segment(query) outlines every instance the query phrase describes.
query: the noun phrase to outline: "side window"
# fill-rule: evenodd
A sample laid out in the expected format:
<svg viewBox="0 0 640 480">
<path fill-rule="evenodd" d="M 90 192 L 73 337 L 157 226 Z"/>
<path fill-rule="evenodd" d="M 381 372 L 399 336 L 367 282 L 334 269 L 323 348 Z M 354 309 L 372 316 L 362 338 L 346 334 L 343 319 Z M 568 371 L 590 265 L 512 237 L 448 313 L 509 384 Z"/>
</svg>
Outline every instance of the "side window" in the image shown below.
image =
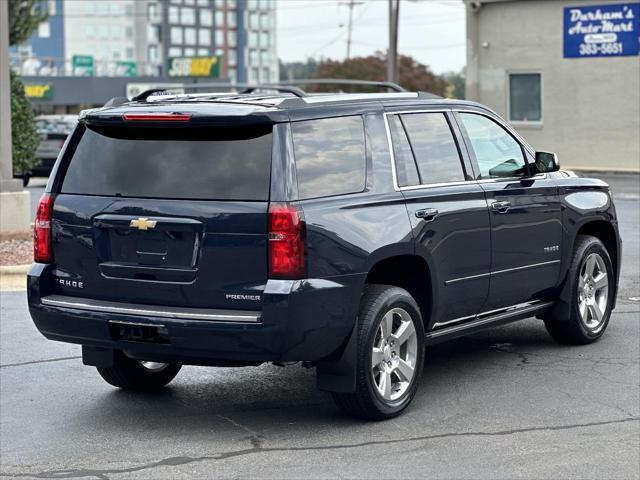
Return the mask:
<svg viewBox="0 0 640 480">
<path fill-rule="evenodd" d="M 428 184 L 464 181 L 465 177 L 459 152 L 454 139 L 453 134 L 444 113 L 417 113 L 415 114 L 402 114 L 400 118 L 407 134 L 418 167 L 421 184 Z"/>
<path fill-rule="evenodd" d="M 389 127 L 392 141 L 398 186 L 402 187 L 406 186 L 417 185 L 421 183 L 413 154 L 405 131 L 398 115 L 392 115 L 387 117 L 389 122 Z"/>
<path fill-rule="evenodd" d="M 469 138 L 479 166 L 481 178 L 495 178 L 516 177 L 524 174 L 525 162 L 521 146 L 506 130 L 493 121 L 481 115 L 461 112 L 460 116 Z"/>
<path fill-rule="evenodd" d="M 299 198 L 304 199 L 360 192 L 364 190 L 366 169 L 364 124 L 361 116 L 343 117 L 295 122 L 291 124 L 299 192 Z"/>
</svg>

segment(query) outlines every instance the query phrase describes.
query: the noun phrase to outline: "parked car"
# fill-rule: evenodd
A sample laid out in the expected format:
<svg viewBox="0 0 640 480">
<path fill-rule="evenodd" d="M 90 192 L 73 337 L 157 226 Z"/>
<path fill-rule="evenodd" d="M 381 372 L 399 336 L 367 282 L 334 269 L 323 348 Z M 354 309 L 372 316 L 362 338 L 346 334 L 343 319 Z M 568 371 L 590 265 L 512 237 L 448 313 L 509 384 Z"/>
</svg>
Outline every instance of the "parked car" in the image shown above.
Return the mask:
<svg viewBox="0 0 640 480">
<path fill-rule="evenodd" d="M 78 115 L 41 115 L 36 118 L 36 128 L 42 139 L 36 151 L 36 156 L 39 163 L 29 172 L 22 175 L 24 185 L 26 186 L 32 176 L 43 177 L 48 177 L 67 137 L 71 134 L 77 122 Z"/>
<path fill-rule="evenodd" d="M 238 366 L 298 362 L 317 369 L 318 388 L 332 392 L 337 404 L 350 414 L 369 419 L 386 419 L 400 414 L 410 403 L 420 383 L 426 346 L 527 317 L 539 317 L 554 340 L 569 344 L 589 344 L 603 336 L 616 303 L 621 247 L 615 208 L 607 184 L 560 170 L 555 154 L 536 151 L 498 115 L 479 103 L 444 99 L 419 93 L 305 95 L 296 89 L 280 93 L 149 96 L 85 112 L 55 167 L 39 206 L 35 226 L 35 262 L 28 273 L 28 298 L 31 317 L 46 338 L 82 345 L 83 363 L 93 366 L 110 385 L 131 390 L 156 390 L 171 382 L 183 365 Z"/>
</svg>

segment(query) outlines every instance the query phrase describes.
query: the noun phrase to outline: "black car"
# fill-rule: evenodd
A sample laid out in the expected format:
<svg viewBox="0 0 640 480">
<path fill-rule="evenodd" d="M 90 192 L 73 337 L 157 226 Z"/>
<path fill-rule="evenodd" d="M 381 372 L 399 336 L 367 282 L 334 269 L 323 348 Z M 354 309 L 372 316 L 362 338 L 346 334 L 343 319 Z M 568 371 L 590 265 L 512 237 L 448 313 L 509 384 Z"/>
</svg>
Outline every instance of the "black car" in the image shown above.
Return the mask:
<svg viewBox="0 0 640 480">
<path fill-rule="evenodd" d="M 28 274 L 29 309 L 37 328 L 49 339 L 81 344 L 84 364 L 93 365 L 108 383 L 129 390 L 154 390 L 169 384 L 183 365 L 236 366 L 297 362 L 317 369 L 318 388 L 332 392 L 338 405 L 353 415 L 371 419 L 391 418 L 404 410 L 415 395 L 422 370 L 426 346 L 527 317 L 539 317 L 552 337 L 563 344 L 587 344 L 602 337 L 616 303 L 621 247 L 615 208 L 607 184 L 560 170 L 554 153 L 537 152 L 495 113 L 478 103 L 442 99 L 420 92 L 306 95 L 298 89 L 282 88 L 277 92 L 143 96 L 85 112 L 57 162 L 39 206 L 35 226 L 35 261 Z"/>
</svg>

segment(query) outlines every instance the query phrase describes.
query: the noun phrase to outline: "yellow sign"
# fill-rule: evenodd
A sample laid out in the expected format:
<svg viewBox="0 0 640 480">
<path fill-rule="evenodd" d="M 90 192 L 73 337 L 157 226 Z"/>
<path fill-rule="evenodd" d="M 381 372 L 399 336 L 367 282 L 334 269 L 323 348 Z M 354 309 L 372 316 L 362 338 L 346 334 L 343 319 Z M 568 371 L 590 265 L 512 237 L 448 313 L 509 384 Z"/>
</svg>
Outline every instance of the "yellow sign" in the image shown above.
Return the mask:
<svg viewBox="0 0 640 480">
<path fill-rule="evenodd" d="M 24 86 L 25 96 L 29 98 L 40 99 L 51 99 L 53 96 L 53 86 L 50 84 L 28 84 Z"/>
<path fill-rule="evenodd" d="M 219 59 L 216 55 L 209 57 L 195 57 L 173 58 L 168 58 L 168 76 L 173 77 L 219 77 Z"/>
</svg>

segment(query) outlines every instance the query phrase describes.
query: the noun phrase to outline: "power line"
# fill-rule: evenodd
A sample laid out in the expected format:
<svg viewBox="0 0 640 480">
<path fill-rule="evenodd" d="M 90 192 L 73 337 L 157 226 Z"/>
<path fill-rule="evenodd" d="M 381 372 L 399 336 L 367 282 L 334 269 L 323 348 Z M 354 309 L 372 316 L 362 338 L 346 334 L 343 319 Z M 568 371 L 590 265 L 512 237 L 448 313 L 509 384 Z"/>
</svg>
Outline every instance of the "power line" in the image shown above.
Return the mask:
<svg viewBox="0 0 640 480">
<path fill-rule="evenodd" d="M 342 2 L 338 5 L 347 5 L 349 9 L 348 26 L 347 49 L 346 59 L 349 60 L 351 52 L 352 34 L 353 14 L 353 9 L 358 5 L 362 5 L 364 2 L 357 2 L 354 0 L 349 0 L 349 3 Z"/>
</svg>

